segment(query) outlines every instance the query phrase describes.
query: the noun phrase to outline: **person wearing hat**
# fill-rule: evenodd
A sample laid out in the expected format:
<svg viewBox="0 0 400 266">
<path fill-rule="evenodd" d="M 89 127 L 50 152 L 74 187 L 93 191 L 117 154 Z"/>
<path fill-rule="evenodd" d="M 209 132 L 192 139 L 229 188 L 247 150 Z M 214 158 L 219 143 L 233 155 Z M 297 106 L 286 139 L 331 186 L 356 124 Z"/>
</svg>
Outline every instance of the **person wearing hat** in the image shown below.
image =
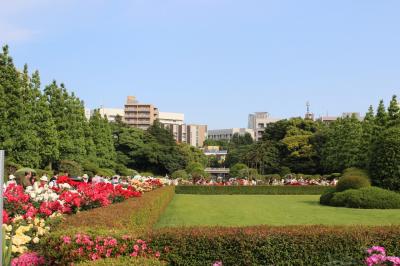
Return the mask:
<svg viewBox="0 0 400 266">
<path fill-rule="evenodd" d="M 45 175 L 43 175 L 40 179 L 39 181 L 35 182 L 34 187 L 36 191 L 38 188 L 45 187 L 47 185 L 48 181 L 48 177 Z"/>
<path fill-rule="evenodd" d="M 15 180 L 16 178 L 15 176 L 11 174 L 10 176 L 9 174 L 8 180 L 6 184 L 6 186 L 8 186 L 12 184 L 16 184 L 15 185 L 17 184 Z"/>
<path fill-rule="evenodd" d="M 86 174 L 84 174 L 82 178 L 83 178 L 83 182 L 86 183 L 90 182 L 89 181 L 89 176 Z"/>
</svg>

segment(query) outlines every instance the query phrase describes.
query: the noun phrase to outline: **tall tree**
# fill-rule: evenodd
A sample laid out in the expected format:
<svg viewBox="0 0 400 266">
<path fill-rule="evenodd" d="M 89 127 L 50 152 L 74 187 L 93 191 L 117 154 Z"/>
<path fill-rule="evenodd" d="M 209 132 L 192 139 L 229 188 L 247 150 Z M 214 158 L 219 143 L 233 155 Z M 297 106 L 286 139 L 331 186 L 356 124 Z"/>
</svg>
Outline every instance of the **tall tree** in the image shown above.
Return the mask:
<svg viewBox="0 0 400 266">
<path fill-rule="evenodd" d="M 38 150 L 41 160 L 41 167 L 43 168 L 48 167 L 46 168 L 52 169 L 53 164 L 58 160 L 59 156 L 59 141 L 55 123 L 50 110 L 48 101 L 46 96 L 41 93 L 40 86 L 41 86 L 39 73 L 40 72 L 36 71 L 32 74 L 31 85 L 35 99 L 34 104 L 34 114 L 33 119 L 36 133 L 39 139 L 39 143 Z"/>
<path fill-rule="evenodd" d="M 329 172 L 340 172 L 349 167 L 357 167 L 361 165 L 360 159 L 362 132 L 362 126 L 360 121 L 353 116 L 337 120 L 331 126 L 327 134 L 327 141 L 322 153 L 323 154 L 321 162 L 325 170 Z"/>
<path fill-rule="evenodd" d="M 95 147 L 96 156 L 99 166 L 109 168 L 113 167 L 115 164 L 116 155 L 112 135 L 111 128 L 106 118 L 101 117 L 99 110 L 95 110 L 90 119 L 89 123 L 92 134 L 92 137 Z"/>
<path fill-rule="evenodd" d="M 387 123 L 388 119 L 388 114 L 386 111 L 385 106 L 383 100 L 380 100 L 377 110 L 376 118 L 375 119 L 377 125 L 381 127 L 385 127 Z"/>
<path fill-rule="evenodd" d="M 393 95 L 388 108 L 388 118 L 392 125 L 394 122 L 398 122 L 400 119 L 400 106 L 398 101 L 397 100 L 397 96 L 395 95 Z"/>
</svg>

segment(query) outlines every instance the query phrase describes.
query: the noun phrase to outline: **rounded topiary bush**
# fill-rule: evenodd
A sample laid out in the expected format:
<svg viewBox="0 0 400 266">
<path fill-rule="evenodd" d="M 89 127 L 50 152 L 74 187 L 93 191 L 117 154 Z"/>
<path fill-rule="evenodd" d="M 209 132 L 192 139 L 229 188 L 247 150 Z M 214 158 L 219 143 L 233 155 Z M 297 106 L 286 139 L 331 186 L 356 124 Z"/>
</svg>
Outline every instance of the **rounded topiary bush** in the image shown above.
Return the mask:
<svg viewBox="0 0 400 266">
<path fill-rule="evenodd" d="M 342 177 L 340 178 L 336 187 L 336 192 L 341 192 L 350 189 L 358 189 L 371 186 L 368 175 L 366 172 L 360 169 L 355 168 L 352 168 L 345 170 Z"/>
<path fill-rule="evenodd" d="M 67 173 L 71 176 L 79 176 L 82 174 L 83 170 L 80 164 L 74 161 L 70 160 L 62 160 L 59 165 L 59 171 L 63 173 Z"/>
<path fill-rule="evenodd" d="M 320 204 L 325 205 L 331 205 L 331 203 L 330 202 L 336 191 L 336 189 L 334 188 L 329 188 L 326 192 L 321 195 L 320 200 Z"/>
<path fill-rule="evenodd" d="M 351 208 L 372 209 L 400 209 L 400 194 L 395 192 L 375 187 L 367 187 L 356 190 L 354 189 L 347 190 L 343 192 L 334 193 L 333 197 L 330 200 L 329 204 L 333 206 L 339 206 Z"/>
</svg>

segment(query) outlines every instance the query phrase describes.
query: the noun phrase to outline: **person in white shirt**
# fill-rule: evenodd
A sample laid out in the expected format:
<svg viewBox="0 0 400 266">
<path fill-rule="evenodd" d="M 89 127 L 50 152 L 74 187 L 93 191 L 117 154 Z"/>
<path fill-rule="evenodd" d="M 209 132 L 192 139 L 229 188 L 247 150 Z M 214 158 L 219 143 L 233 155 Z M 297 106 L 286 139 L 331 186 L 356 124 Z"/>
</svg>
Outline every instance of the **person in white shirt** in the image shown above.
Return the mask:
<svg viewBox="0 0 400 266">
<path fill-rule="evenodd" d="M 9 174 L 8 180 L 6 184 L 6 186 L 9 186 L 11 184 L 15 184 L 16 185 L 17 184 L 15 180 L 17 178 L 15 176 L 11 174 L 10 176 Z"/>
</svg>

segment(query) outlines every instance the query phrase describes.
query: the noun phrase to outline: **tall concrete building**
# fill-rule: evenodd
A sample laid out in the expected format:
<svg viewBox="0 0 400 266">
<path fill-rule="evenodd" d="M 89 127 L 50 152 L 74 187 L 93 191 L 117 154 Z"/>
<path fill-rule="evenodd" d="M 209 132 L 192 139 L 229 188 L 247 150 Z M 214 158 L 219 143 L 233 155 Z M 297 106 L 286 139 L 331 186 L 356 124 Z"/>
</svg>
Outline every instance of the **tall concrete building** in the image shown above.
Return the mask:
<svg viewBox="0 0 400 266">
<path fill-rule="evenodd" d="M 248 128 L 253 130 L 254 132 L 254 139 L 257 141 L 261 140 L 263 134 L 265 130 L 265 129 L 269 123 L 273 123 L 279 121 L 279 119 L 275 118 L 271 118 L 268 112 L 256 112 L 252 114 L 249 114 L 248 121 Z"/>
<path fill-rule="evenodd" d="M 181 113 L 159 112 L 159 116 L 158 118 L 159 122 L 163 125 L 163 127 L 169 130 L 173 136 L 175 140 L 179 143 L 186 143 L 187 141 L 187 134 L 186 136 L 187 129 L 185 124 L 184 123 L 184 115 L 185 114 Z"/>
<path fill-rule="evenodd" d="M 122 118 L 124 118 L 124 109 L 118 108 L 101 108 L 97 109 L 102 117 L 106 116 L 109 122 L 115 122 L 116 117 L 119 116 Z M 91 115 L 93 115 L 93 113 L 96 109 L 92 110 L 91 111 Z"/>
<path fill-rule="evenodd" d="M 147 104 L 139 103 L 134 96 L 128 96 L 127 99 L 124 110 L 124 121 L 130 126 L 140 128 L 145 130 L 149 128 L 158 118 L 159 113 L 158 108 L 151 104 Z"/>
<path fill-rule="evenodd" d="M 217 140 L 226 140 L 230 141 L 231 140 L 233 135 L 237 133 L 238 134 L 242 136 L 246 134 L 247 133 L 249 133 L 254 140 L 254 131 L 253 129 L 245 128 L 231 128 L 229 129 L 221 129 L 209 130 L 208 133 L 208 139 Z"/>
<path fill-rule="evenodd" d="M 187 130 L 186 135 L 187 133 L 187 143 L 195 147 L 202 147 L 204 144 L 204 142 L 207 138 L 207 125 L 200 125 L 190 124 L 192 125 L 187 125 L 186 130 Z"/>
</svg>

